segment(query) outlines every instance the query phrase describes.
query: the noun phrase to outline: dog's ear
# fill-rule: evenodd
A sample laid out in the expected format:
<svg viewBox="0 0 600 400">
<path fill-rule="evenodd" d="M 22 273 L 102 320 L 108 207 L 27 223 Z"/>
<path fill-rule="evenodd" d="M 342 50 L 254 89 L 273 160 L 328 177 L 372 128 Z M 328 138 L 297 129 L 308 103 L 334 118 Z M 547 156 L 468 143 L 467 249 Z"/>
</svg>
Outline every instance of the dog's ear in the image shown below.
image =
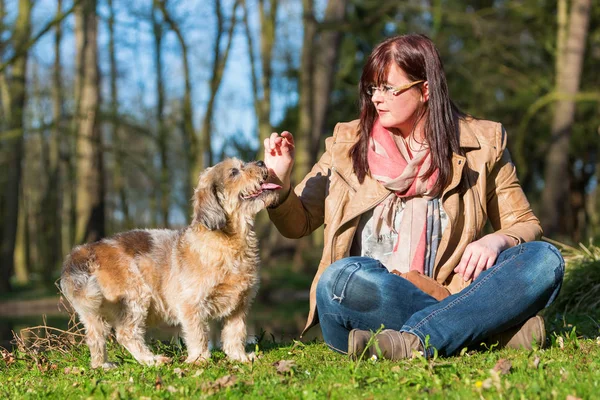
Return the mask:
<svg viewBox="0 0 600 400">
<path fill-rule="evenodd" d="M 201 177 L 198 187 L 194 190 L 193 207 L 193 217 L 192 224 L 200 224 L 210 230 L 222 230 L 226 225 L 227 220 L 225 212 L 218 200 L 215 187 L 211 180 L 208 179 L 206 171 Z"/>
</svg>

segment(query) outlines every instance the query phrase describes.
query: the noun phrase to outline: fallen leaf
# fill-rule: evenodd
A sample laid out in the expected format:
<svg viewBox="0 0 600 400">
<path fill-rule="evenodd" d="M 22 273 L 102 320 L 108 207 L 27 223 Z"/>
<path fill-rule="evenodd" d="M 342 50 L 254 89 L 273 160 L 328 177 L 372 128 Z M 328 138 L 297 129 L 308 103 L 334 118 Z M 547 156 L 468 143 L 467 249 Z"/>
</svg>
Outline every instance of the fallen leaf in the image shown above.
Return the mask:
<svg viewBox="0 0 600 400">
<path fill-rule="evenodd" d="M 171 392 L 172 393 L 176 393 L 177 391 L 178 390 L 174 387 L 170 385 L 167 387 L 167 391 Z"/>
<path fill-rule="evenodd" d="M 224 388 L 232 386 L 237 382 L 237 377 L 234 375 L 226 375 L 216 380 L 214 383 L 222 388 Z"/>
<path fill-rule="evenodd" d="M 183 377 L 184 373 L 184 371 L 180 368 L 175 368 L 173 371 L 179 378 Z"/>
<path fill-rule="evenodd" d="M 12 352 L 7 351 L 7 350 L 2 348 L 1 350 L 0 348 L 0 353 L 2 357 L 2 359 L 7 365 L 8 366 L 12 364 L 16 361 L 14 356 Z"/>
<path fill-rule="evenodd" d="M 204 369 L 201 369 L 197 370 L 193 376 L 193 377 L 197 377 L 203 374 L 205 370 Z"/>
<path fill-rule="evenodd" d="M 163 384 L 162 377 L 161 379 L 160 375 L 157 375 L 155 381 L 155 388 L 156 390 L 160 390 L 162 388 Z"/>
<path fill-rule="evenodd" d="M 509 373 L 512 367 L 512 364 L 510 360 L 504 359 L 500 359 L 496 364 L 493 369 L 493 370 L 498 372 L 503 375 L 505 375 Z"/>
<path fill-rule="evenodd" d="M 291 360 L 281 360 L 274 363 L 272 364 L 275 366 L 278 373 L 283 374 L 293 372 L 293 370 L 296 366 L 295 361 Z"/>
<path fill-rule="evenodd" d="M 582 399 L 573 395 L 568 395 L 566 398 L 566 400 L 582 400 Z"/>
<path fill-rule="evenodd" d="M 564 349 L 564 340 L 562 336 L 559 336 L 557 339 L 557 343 L 560 349 Z"/>
<path fill-rule="evenodd" d="M 82 375 L 84 374 L 85 370 L 81 368 L 77 367 L 65 367 L 63 371 L 64 371 L 65 374 Z"/>
<path fill-rule="evenodd" d="M 391 368 L 391 372 L 396 372 L 394 373 L 401 372 L 401 367 L 399 365 L 395 365 L 395 366 Z"/>
<path fill-rule="evenodd" d="M 493 385 L 493 380 L 490 378 L 486 378 L 482 383 L 482 387 L 487 390 L 491 388 Z"/>
<path fill-rule="evenodd" d="M 532 364 L 533 368 L 537 369 L 539 368 L 540 358 L 539 356 L 536 356 L 532 362 Z"/>
<path fill-rule="evenodd" d="M 208 394 L 213 394 L 222 389 L 235 385 L 237 381 L 237 377 L 234 375 L 225 375 L 213 382 L 207 382 L 202 385 L 202 390 Z"/>
</svg>

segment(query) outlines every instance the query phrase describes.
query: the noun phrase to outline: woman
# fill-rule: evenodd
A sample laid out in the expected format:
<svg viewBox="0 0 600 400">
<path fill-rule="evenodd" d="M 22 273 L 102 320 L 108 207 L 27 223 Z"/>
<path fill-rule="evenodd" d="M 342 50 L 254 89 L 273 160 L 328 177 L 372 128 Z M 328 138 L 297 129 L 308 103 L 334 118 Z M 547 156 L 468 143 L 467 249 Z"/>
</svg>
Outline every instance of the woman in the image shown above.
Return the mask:
<svg viewBox="0 0 600 400">
<path fill-rule="evenodd" d="M 531 348 L 533 342 L 543 345 L 545 338 L 543 320 L 535 314 L 551 303 L 559 292 L 564 272 L 564 262 L 559 252 L 550 244 L 533 241 L 541 238 L 542 230 L 520 186 L 506 146 L 506 134 L 501 124 L 472 118 L 460 112 L 450 99 L 441 59 L 433 43 L 424 35 L 405 35 L 388 39 L 377 46 L 367 61 L 360 80 L 360 120 L 337 124 L 332 138 L 326 139 L 326 151 L 302 182 L 292 192 L 290 178 L 294 157 L 294 141 L 290 132 L 274 133 L 265 140 L 265 162 L 282 186 L 280 204 L 268 211 L 271 219 L 284 236 L 297 238 L 307 235 L 324 223 L 325 244 L 322 258 L 310 291 L 310 312 L 305 331 L 319 321 L 325 342 L 333 349 L 356 357 L 362 354 L 372 331 L 385 327 L 376 337 L 384 357 L 392 359 L 411 357 L 414 350 L 430 356 L 436 348 L 441 355 L 451 355 L 465 346 L 484 342 Z M 484 234 L 485 221 L 491 222 L 494 233 Z M 375 354 L 374 345 L 366 354 Z"/>
</svg>

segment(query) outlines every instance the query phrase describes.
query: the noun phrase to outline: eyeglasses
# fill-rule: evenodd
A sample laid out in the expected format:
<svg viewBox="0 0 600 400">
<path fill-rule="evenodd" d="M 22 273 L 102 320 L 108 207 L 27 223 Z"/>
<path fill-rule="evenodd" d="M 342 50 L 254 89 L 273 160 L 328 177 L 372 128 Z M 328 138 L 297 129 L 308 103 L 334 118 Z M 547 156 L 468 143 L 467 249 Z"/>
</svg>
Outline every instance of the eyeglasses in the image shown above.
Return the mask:
<svg viewBox="0 0 600 400">
<path fill-rule="evenodd" d="M 374 96 L 378 90 L 385 98 L 392 98 L 392 96 L 397 96 L 401 93 L 405 91 L 418 84 L 425 82 L 424 80 L 418 80 L 399 87 L 394 87 L 390 85 L 376 86 L 369 86 L 366 91 L 369 96 Z"/>
</svg>

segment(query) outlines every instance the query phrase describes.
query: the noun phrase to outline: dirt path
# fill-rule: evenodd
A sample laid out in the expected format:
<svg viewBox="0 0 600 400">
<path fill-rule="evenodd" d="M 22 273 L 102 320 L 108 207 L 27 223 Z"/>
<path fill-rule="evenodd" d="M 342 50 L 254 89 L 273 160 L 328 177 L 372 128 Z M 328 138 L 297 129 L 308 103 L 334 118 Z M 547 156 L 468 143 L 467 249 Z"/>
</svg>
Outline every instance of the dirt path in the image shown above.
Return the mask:
<svg viewBox="0 0 600 400">
<path fill-rule="evenodd" d="M 0 317 L 12 317 L 35 316 L 44 314 L 48 316 L 65 315 L 66 313 L 62 304 L 59 309 L 59 297 L 47 297 L 42 299 L 7 301 L 0 302 Z"/>
</svg>

